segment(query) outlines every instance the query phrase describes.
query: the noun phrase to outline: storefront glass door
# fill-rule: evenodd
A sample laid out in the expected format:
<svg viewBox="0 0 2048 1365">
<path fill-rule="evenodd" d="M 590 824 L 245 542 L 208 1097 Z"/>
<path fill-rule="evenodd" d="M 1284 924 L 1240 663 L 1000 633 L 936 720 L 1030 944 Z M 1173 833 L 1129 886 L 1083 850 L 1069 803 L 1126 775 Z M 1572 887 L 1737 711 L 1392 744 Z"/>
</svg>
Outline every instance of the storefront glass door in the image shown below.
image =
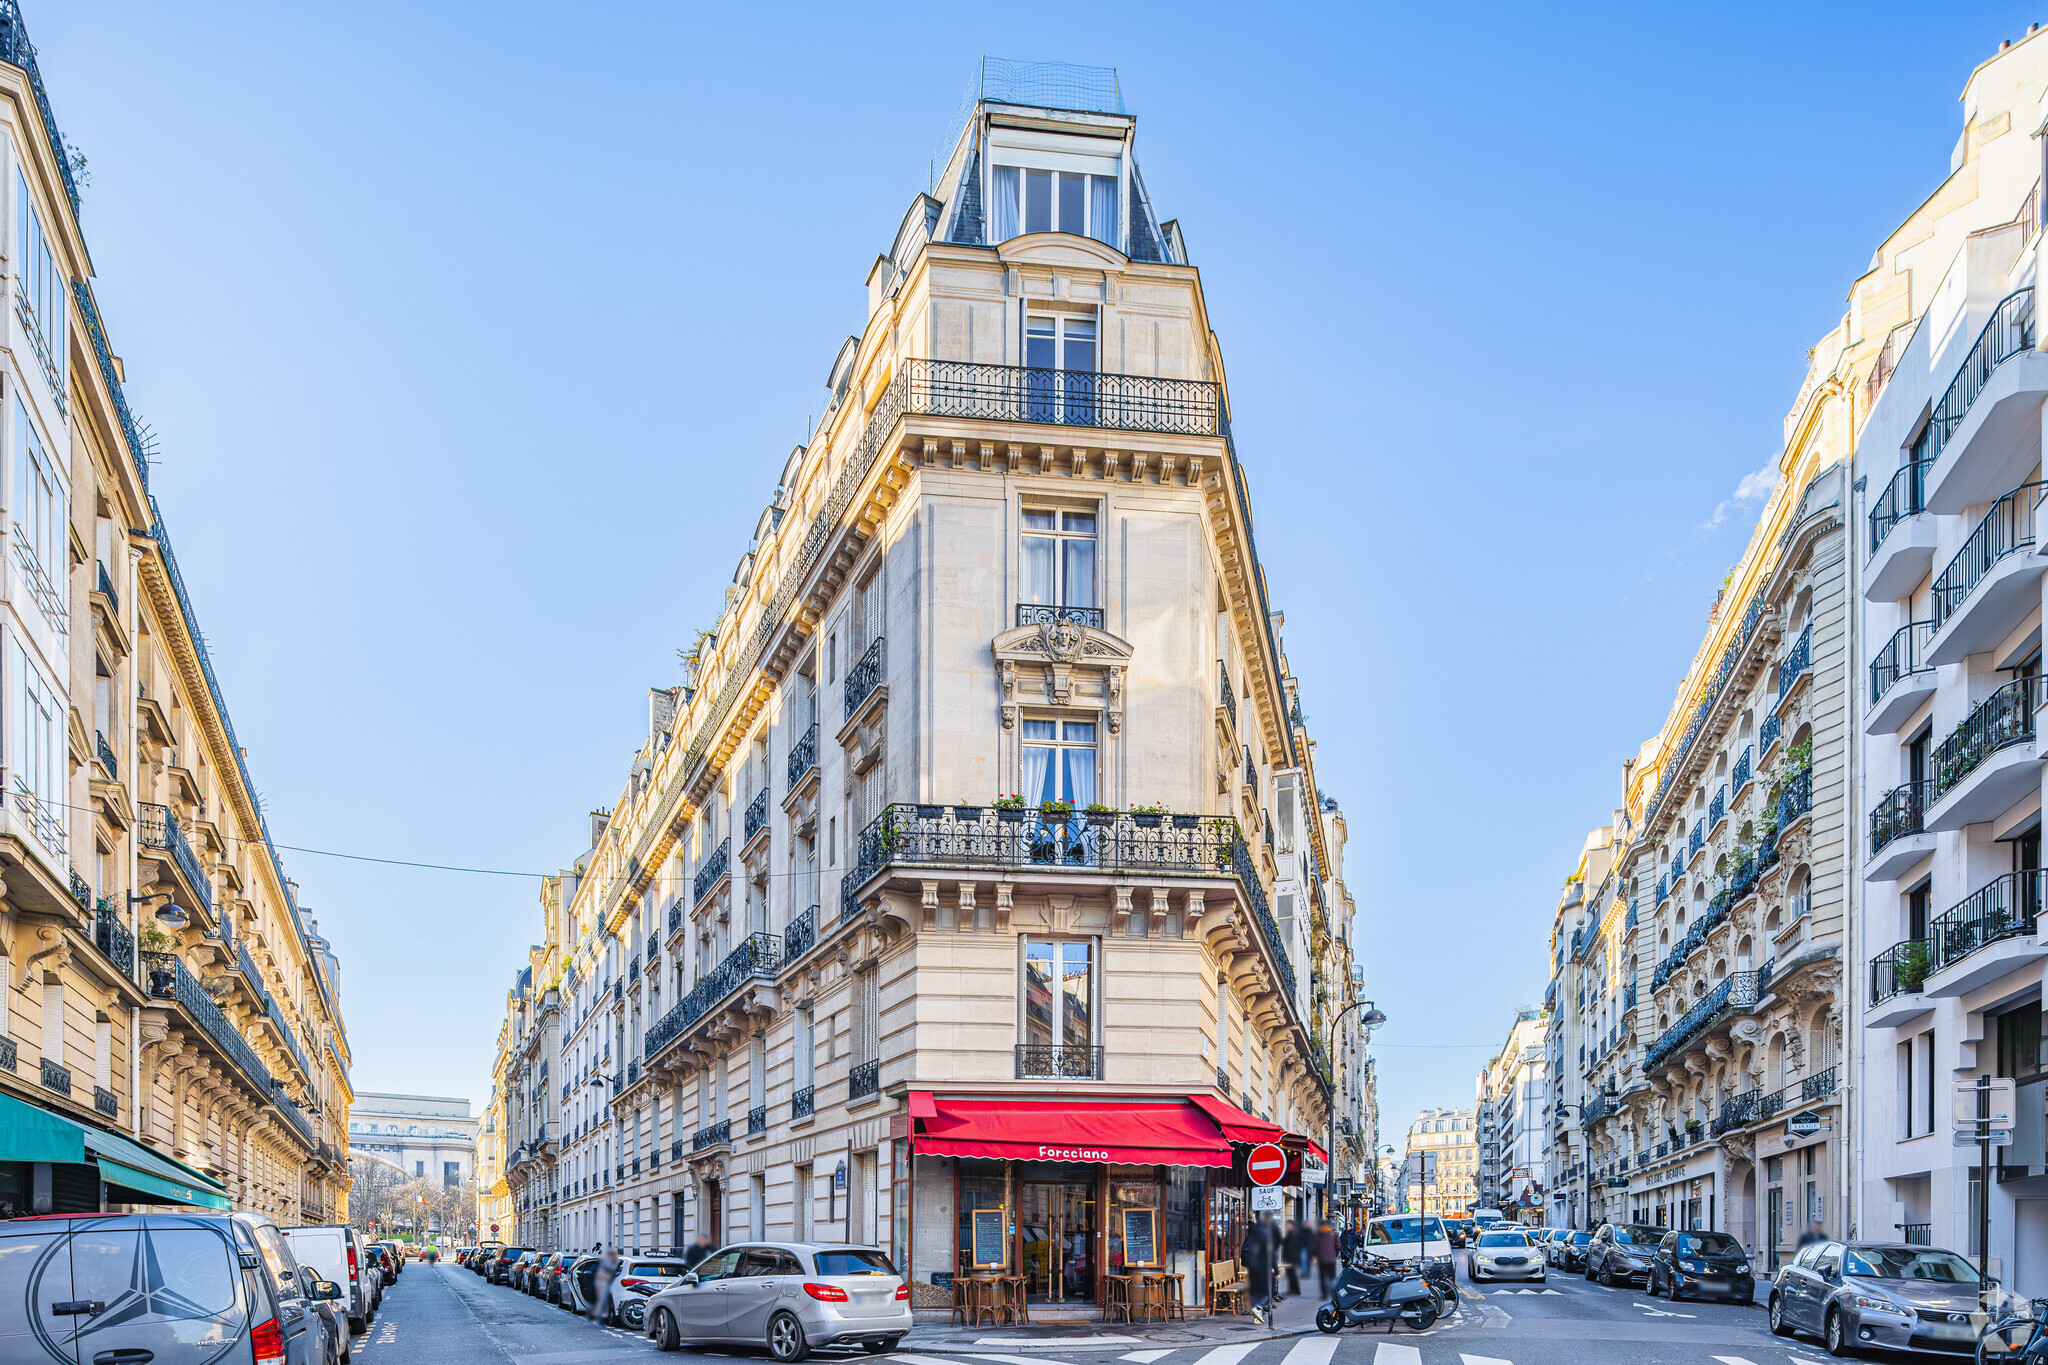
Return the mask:
<svg viewBox="0 0 2048 1365">
<path fill-rule="evenodd" d="M 1095 1257 L 1097 1222 L 1096 1188 L 1093 1183 L 1023 1181 L 1019 1187 L 1018 1220 L 1030 1298 L 1045 1302 L 1094 1302 L 1097 1276 Z"/>
</svg>

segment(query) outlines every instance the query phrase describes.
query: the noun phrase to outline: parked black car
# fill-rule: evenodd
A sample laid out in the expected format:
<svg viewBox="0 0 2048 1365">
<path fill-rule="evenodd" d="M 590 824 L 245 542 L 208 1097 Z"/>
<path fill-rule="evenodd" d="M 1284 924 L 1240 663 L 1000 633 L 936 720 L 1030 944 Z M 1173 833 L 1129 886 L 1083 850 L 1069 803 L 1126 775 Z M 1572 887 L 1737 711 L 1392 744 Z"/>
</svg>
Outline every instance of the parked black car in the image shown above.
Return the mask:
<svg viewBox="0 0 2048 1365">
<path fill-rule="evenodd" d="M 1748 1258 L 1739 1243 L 1727 1233 L 1708 1231 L 1674 1231 L 1666 1233 L 1653 1251 L 1650 1264 L 1648 1291 L 1653 1298 L 1661 1293 L 1674 1300 L 1684 1297 L 1723 1298 L 1746 1304 L 1754 1303 L 1755 1289 Z"/>
<path fill-rule="evenodd" d="M 1551 1264 L 1560 1271 L 1579 1271 L 1584 1269 L 1593 1234 L 1580 1230 L 1560 1230 L 1552 1240 L 1549 1255 Z"/>
<path fill-rule="evenodd" d="M 1647 1283 L 1651 1258 L 1667 1230 L 1653 1225 L 1621 1225 L 1609 1224 L 1601 1227 L 1593 1236 L 1586 1252 L 1585 1277 L 1611 1287 Z"/>
<path fill-rule="evenodd" d="M 487 1281 L 497 1284 L 510 1284 L 509 1277 L 513 1264 L 521 1257 L 533 1251 L 533 1248 L 509 1246 L 498 1248 L 486 1262 L 485 1275 Z"/>
</svg>

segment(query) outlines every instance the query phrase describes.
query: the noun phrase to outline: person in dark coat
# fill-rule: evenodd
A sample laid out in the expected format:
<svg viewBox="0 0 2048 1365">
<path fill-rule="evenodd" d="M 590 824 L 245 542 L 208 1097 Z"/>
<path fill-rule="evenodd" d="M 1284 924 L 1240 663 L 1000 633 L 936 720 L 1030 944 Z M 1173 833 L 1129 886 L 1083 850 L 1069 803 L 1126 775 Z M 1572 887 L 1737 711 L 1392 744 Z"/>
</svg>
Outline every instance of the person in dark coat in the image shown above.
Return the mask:
<svg viewBox="0 0 2048 1365">
<path fill-rule="evenodd" d="M 1240 1258 L 1244 1266 L 1254 1314 L 1269 1323 L 1271 1319 L 1276 1261 L 1279 1254 L 1278 1235 L 1272 1224 L 1270 1214 L 1262 1212 L 1246 1234 L 1240 1253 Z"/>
<path fill-rule="evenodd" d="M 1326 1218 L 1313 1236 L 1313 1248 L 1319 1271 L 1319 1286 L 1323 1294 L 1328 1295 L 1332 1290 L 1337 1272 L 1338 1240 L 1333 1227 Z"/>
<path fill-rule="evenodd" d="M 1282 1253 L 1286 1266 L 1289 1296 L 1297 1296 L 1301 1293 L 1299 1267 L 1307 1249 L 1307 1238 L 1305 1230 L 1290 1218 L 1286 1223 L 1282 1243 Z"/>
</svg>

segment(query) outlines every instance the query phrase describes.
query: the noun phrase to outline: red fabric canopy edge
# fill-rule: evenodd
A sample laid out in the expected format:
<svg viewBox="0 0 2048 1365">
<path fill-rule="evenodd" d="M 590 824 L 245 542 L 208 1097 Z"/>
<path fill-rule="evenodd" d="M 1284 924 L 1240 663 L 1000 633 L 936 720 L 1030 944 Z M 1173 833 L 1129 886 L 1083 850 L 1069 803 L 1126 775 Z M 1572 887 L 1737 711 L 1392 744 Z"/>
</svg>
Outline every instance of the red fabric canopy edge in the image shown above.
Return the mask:
<svg viewBox="0 0 2048 1365">
<path fill-rule="evenodd" d="M 1207 1095 L 1193 1094 L 1187 1098 L 1208 1116 L 1231 1142 L 1244 1144 L 1279 1143 L 1286 1135 L 1283 1129 L 1224 1101 Z"/>
<path fill-rule="evenodd" d="M 1234 1161 L 1230 1145 L 1205 1115 L 1179 1100 L 1133 1096 L 1127 1104 L 1063 1104 L 1057 1095 L 1038 1099 L 938 1099 L 929 1092 L 911 1093 L 911 1116 L 919 1122 L 912 1136 L 914 1151 L 925 1154 L 1028 1160 L 1227 1167 Z"/>
</svg>

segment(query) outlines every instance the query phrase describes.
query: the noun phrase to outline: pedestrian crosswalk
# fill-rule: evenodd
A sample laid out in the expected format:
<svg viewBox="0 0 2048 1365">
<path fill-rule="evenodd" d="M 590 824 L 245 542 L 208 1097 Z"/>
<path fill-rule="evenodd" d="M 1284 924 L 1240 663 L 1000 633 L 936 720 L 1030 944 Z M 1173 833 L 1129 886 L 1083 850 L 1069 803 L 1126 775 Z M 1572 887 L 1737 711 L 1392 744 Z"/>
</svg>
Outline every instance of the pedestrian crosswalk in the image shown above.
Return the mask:
<svg viewBox="0 0 2048 1365">
<path fill-rule="evenodd" d="M 1338 1336 L 1315 1334 L 1253 1342 L 1124 1350 L 1097 1342 L 1074 1350 L 1075 1343 L 1046 1343 L 1050 1349 L 1028 1356 L 972 1351 L 896 1352 L 889 1359 L 899 1365 L 1323 1365 L 1556 1365 L 1560 1361 L 1595 1359 L 1621 1362 L 1642 1359 L 1640 1344 L 1624 1341 L 1572 1344 L 1555 1340 L 1516 1342 L 1514 1348 L 1527 1350 L 1527 1356 L 1494 1354 L 1506 1343 L 1493 1343 L 1491 1351 L 1460 1349 L 1474 1343 L 1472 1336 L 1438 1331 L 1421 1333 L 1399 1332 L 1389 1338 L 1373 1333 L 1348 1332 Z M 1686 1365 L 1822 1365 L 1801 1350 L 1757 1349 L 1748 1354 L 1714 1353 L 1704 1344 L 1681 1357 L 1667 1344 L 1658 1347 L 1659 1360 L 1680 1360 Z"/>
</svg>

